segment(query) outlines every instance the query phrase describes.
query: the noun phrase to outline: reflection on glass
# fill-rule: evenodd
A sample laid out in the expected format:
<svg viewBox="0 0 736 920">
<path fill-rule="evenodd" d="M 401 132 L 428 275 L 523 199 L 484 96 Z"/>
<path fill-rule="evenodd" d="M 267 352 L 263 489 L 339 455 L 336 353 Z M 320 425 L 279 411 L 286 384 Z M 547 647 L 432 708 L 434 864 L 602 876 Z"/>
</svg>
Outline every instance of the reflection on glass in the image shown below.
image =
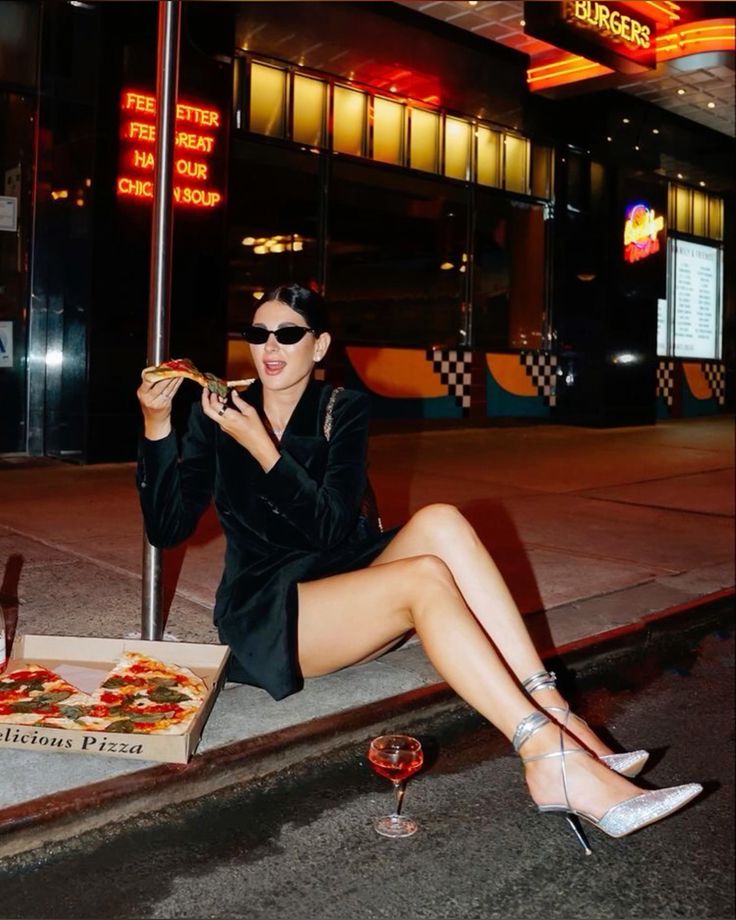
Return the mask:
<svg viewBox="0 0 736 920">
<path fill-rule="evenodd" d="M 365 148 L 364 143 L 365 134 L 367 97 L 365 93 L 339 86 L 334 87 L 334 108 L 333 147 L 336 151 L 357 156 L 362 156 Z"/>
<path fill-rule="evenodd" d="M 500 157 L 501 137 L 500 133 L 483 126 L 479 126 L 476 130 L 477 156 L 477 181 L 481 184 L 496 187 L 500 186 Z"/>
<path fill-rule="evenodd" d="M 327 91 L 327 85 L 324 81 L 314 79 L 296 74 L 294 78 L 293 129 L 293 141 L 315 147 L 324 146 L 325 114 Z"/>
<path fill-rule="evenodd" d="M 410 167 L 430 172 L 438 172 L 439 136 L 439 129 L 440 119 L 437 113 L 418 108 L 412 108 L 411 116 Z"/>
<path fill-rule="evenodd" d="M 403 164 L 404 115 L 406 107 L 401 103 L 377 97 L 374 100 L 373 139 L 373 159 L 383 162 L 399 165 Z"/>
<path fill-rule="evenodd" d="M 504 134 L 504 186 L 507 190 L 524 194 L 529 194 L 529 142 L 525 139 L 508 134 Z"/>
<path fill-rule="evenodd" d="M 251 66 L 250 97 L 250 116 L 249 127 L 251 131 L 268 136 L 281 137 L 285 134 L 286 92 L 286 72 L 281 69 L 253 62 Z"/>
</svg>

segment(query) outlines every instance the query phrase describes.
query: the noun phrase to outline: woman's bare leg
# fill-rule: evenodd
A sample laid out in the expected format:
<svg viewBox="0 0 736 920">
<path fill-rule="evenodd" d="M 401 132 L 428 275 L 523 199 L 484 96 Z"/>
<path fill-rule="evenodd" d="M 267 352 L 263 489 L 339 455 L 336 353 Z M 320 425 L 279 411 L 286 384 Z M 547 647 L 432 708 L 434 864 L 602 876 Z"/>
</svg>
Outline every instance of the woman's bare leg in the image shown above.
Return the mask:
<svg viewBox="0 0 736 920">
<path fill-rule="evenodd" d="M 447 566 L 437 557 L 423 555 L 299 585 L 298 656 L 304 677 L 320 676 L 373 657 L 414 629 L 434 666 L 453 689 L 511 740 L 518 722 L 536 709 L 501 660 L 463 599 Z M 591 757 L 575 755 L 567 758 L 568 781 L 574 806 L 599 815 L 616 803 L 641 791 Z M 538 803 L 563 803 L 559 759 L 531 763 L 526 772 L 529 788 Z M 524 756 L 559 749 L 559 730 L 549 725 L 535 734 L 524 748 Z M 567 736 L 566 747 L 576 747 L 575 740 Z"/>
<path fill-rule="evenodd" d="M 377 565 L 425 554 L 436 555 L 447 565 L 464 600 L 496 647 L 508 666 L 520 682 L 545 668 L 532 642 L 516 604 L 494 561 L 469 523 L 456 507 L 445 504 L 432 504 L 418 511 L 372 564 Z M 610 754 L 611 750 L 593 732 L 578 721 L 573 721 L 569 727 L 576 737 L 598 755 Z M 533 698 L 539 705 L 566 708 L 567 704 L 556 689 L 537 691 Z"/>
</svg>

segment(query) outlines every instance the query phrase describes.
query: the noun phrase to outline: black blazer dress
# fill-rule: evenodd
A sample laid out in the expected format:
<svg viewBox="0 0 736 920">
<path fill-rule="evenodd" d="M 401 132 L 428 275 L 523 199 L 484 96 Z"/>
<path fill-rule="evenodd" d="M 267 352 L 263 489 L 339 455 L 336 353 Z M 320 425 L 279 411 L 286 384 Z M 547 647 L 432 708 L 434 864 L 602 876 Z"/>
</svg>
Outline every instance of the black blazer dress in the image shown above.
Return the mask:
<svg viewBox="0 0 736 920">
<path fill-rule="evenodd" d="M 284 698 L 304 686 L 297 659 L 298 583 L 365 567 L 386 547 L 396 531 L 368 537 L 359 524 L 360 503 L 367 483 L 368 398 L 357 391 L 343 390 L 335 400 L 330 441 L 323 434 L 324 417 L 331 386 L 311 380 L 295 409 L 280 441 L 280 458 L 266 474 L 254 458 L 202 411 L 199 401 L 193 405 L 180 454 L 175 433 L 159 441 L 140 440 L 137 485 L 148 539 L 154 547 L 171 547 L 189 538 L 212 499 L 226 538 L 225 568 L 216 596 L 214 619 L 221 640 L 231 648 L 227 678 L 265 688 L 275 700 Z M 262 385 L 257 380 L 242 397 L 262 414 Z"/>
</svg>

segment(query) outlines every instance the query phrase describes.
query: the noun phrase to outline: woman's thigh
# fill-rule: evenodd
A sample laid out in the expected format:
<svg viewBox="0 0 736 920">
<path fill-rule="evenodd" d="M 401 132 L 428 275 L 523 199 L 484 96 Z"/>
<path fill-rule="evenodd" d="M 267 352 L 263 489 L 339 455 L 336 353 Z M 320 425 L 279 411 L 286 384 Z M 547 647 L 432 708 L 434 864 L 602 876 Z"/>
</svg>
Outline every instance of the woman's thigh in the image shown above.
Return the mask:
<svg viewBox="0 0 736 920">
<path fill-rule="evenodd" d="M 320 676 L 359 662 L 373 659 L 389 649 L 413 629 L 411 609 L 413 594 L 426 584 L 428 578 L 438 577 L 439 560 L 427 557 L 398 561 L 314 581 L 299 583 L 298 654 L 301 670 L 305 677 Z"/>
</svg>

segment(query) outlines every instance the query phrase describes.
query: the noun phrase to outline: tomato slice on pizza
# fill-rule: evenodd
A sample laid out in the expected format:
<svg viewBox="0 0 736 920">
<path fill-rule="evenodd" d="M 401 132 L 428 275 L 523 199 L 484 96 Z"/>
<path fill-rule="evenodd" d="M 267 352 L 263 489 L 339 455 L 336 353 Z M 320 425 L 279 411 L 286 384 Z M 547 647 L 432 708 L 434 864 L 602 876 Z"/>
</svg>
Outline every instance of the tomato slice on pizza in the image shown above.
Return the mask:
<svg viewBox="0 0 736 920">
<path fill-rule="evenodd" d="M 64 711 L 86 697 L 81 691 L 47 668 L 32 664 L 28 664 L 9 673 L 0 675 L 0 722 L 27 725 L 37 724 L 48 718 L 65 718 Z"/>
</svg>

